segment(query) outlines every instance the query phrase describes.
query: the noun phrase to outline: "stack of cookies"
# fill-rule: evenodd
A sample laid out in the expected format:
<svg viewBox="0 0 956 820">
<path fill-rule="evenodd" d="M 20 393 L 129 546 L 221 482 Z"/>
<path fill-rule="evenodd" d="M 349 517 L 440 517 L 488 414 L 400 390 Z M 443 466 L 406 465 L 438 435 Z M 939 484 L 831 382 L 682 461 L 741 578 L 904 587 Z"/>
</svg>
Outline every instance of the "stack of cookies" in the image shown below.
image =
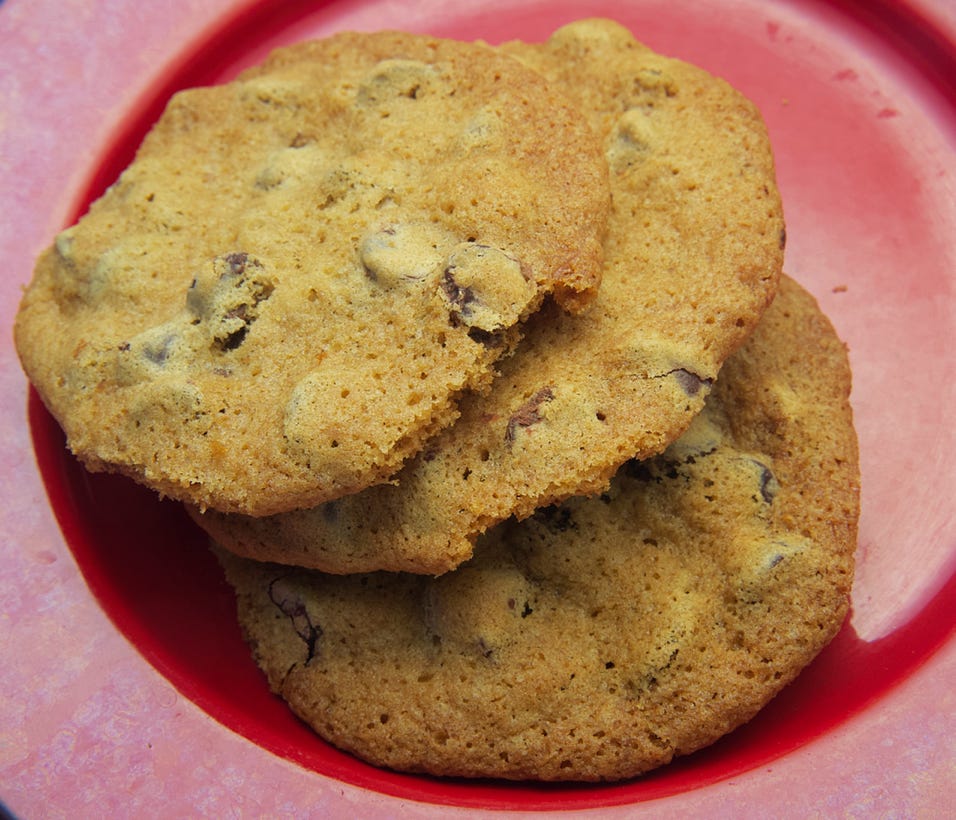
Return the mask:
<svg viewBox="0 0 956 820">
<path fill-rule="evenodd" d="M 507 43 L 497 48 L 396 32 L 346 33 L 281 49 L 230 84 L 178 93 L 117 182 L 41 256 L 17 318 L 16 340 L 25 371 L 89 469 L 119 471 L 183 503 L 210 538 L 237 595 L 239 620 L 270 686 L 324 738 L 379 766 L 451 776 L 593 781 L 629 778 L 708 744 L 752 717 L 828 643 L 846 616 L 853 570 L 859 480 L 846 351 L 810 296 L 782 273 L 785 234 L 770 145 L 759 112 L 728 84 L 691 65 L 657 55 L 609 20 L 586 20 L 561 28 L 544 44 Z"/>
</svg>

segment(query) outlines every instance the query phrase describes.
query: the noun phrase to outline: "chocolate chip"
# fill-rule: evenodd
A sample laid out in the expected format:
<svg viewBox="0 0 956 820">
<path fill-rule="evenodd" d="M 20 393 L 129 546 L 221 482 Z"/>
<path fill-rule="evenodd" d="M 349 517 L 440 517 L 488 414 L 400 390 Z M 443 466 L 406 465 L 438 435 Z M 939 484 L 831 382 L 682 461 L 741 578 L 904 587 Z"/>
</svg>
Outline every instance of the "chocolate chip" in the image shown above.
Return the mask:
<svg viewBox="0 0 956 820">
<path fill-rule="evenodd" d="M 558 533 L 565 532 L 571 530 L 577 530 L 578 526 L 569 508 L 560 506 L 549 506 L 538 509 L 534 514 L 534 518 L 546 526 L 550 531 Z"/>
<path fill-rule="evenodd" d="M 471 327 L 467 332 L 468 337 L 473 341 L 489 349 L 494 349 L 504 345 L 504 333 L 487 331 L 476 327 Z"/>
<path fill-rule="evenodd" d="M 635 480 L 643 482 L 659 482 L 660 478 L 651 471 L 646 462 L 636 459 L 630 459 L 622 465 L 621 472 L 628 477 Z"/>
<path fill-rule="evenodd" d="M 166 335 L 160 340 L 158 344 L 147 344 L 143 346 L 142 351 L 145 358 L 154 364 L 161 366 L 165 364 L 169 357 L 172 349 L 177 337 L 171 333 Z M 129 343 L 125 349 L 129 349 Z"/>
<path fill-rule="evenodd" d="M 260 303 L 270 298 L 275 286 L 265 277 L 262 263 L 246 252 L 231 252 L 213 259 L 213 274 L 216 278 L 210 281 L 208 277 L 194 279 L 187 296 L 187 306 L 199 322 L 207 322 L 214 349 L 224 352 L 235 350 L 246 340 L 249 329 L 256 320 Z"/>
<path fill-rule="evenodd" d="M 229 334 L 224 338 L 218 341 L 219 348 L 224 351 L 229 351 L 237 349 L 245 339 L 248 332 L 248 324 L 241 327 L 237 330 Z"/>
<path fill-rule="evenodd" d="M 222 257 L 228 267 L 228 272 L 234 275 L 238 275 L 242 273 L 249 262 L 249 255 L 244 252 L 231 252 Z"/>
<path fill-rule="evenodd" d="M 691 397 L 696 396 L 702 388 L 710 388 L 713 383 L 713 379 L 705 379 L 690 371 L 684 368 L 678 368 L 670 372 L 687 395 Z"/>
<path fill-rule="evenodd" d="M 273 580 L 269 585 L 268 592 L 271 601 L 290 619 L 297 634 L 306 643 L 307 653 L 307 662 L 316 656 L 317 644 L 323 633 L 321 627 L 312 623 L 304 601 L 285 585 L 285 578 L 281 577 Z"/>
<path fill-rule="evenodd" d="M 554 397 L 554 391 L 552 387 L 546 386 L 537 391 L 533 396 L 513 413 L 508 422 L 505 435 L 505 439 L 509 444 L 514 442 L 517 428 L 527 428 L 541 421 L 543 417 L 539 409 L 543 403 L 552 401 Z"/>
<path fill-rule="evenodd" d="M 451 311 L 450 321 L 454 327 L 459 322 L 471 328 L 494 332 L 511 326 L 521 318 L 535 294 L 536 287 L 531 281 L 532 273 L 526 266 L 502 250 L 476 242 L 460 243 L 448 257 L 440 281 L 440 291 L 448 303 Z"/>
<path fill-rule="evenodd" d="M 773 502 L 776 494 L 779 490 L 779 484 L 771 469 L 766 465 L 756 459 L 752 459 L 753 463 L 760 469 L 759 480 L 759 492 L 764 502 L 769 504 Z"/>
<path fill-rule="evenodd" d="M 367 277 L 384 289 L 402 284 L 408 285 L 429 279 L 441 269 L 447 248 L 453 244 L 454 238 L 436 224 L 412 222 L 385 226 L 367 234 L 361 239 L 358 249 L 359 260 Z"/>
<path fill-rule="evenodd" d="M 455 280 L 452 268 L 446 268 L 443 274 L 441 285 L 441 289 L 449 303 L 456 309 L 458 313 L 464 315 L 467 310 L 476 300 L 473 289 L 469 287 L 462 286 Z"/>
<path fill-rule="evenodd" d="M 383 60 L 377 64 L 369 75 L 363 79 L 357 90 L 356 102 L 360 107 L 381 106 L 395 99 L 417 100 L 438 82 L 439 72 L 435 67 L 427 63 L 406 59 L 394 58 Z"/>
</svg>

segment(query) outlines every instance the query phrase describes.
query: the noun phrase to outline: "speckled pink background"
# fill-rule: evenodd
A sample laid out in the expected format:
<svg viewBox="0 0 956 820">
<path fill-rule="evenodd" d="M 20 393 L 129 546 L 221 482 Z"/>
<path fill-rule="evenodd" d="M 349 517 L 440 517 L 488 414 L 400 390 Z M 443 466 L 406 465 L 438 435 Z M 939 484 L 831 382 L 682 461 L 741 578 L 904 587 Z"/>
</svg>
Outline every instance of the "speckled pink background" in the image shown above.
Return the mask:
<svg viewBox="0 0 956 820">
<path fill-rule="evenodd" d="M 163 64 L 234 4 L 224 0 L 179 0 L 170 4 L 124 0 L 8 0 L 0 5 L 0 255 L 0 325 L 6 328 L 0 348 L 0 476 L 4 502 L 0 507 L 0 800 L 19 817 L 444 817 L 482 814 L 398 800 L 339 783 L 277 758 L 223 727 L 182 696 L 119 633 L 92 598 L 52 516 L 34 460 L 26 417 L 26 383 L 15 357 L 9 333 L 21 287 L 28 281 L 33 258 L 63 224 L 75 203 L 90 162 L 140 91 L 163 72 Z M 894 691 L 828 735 L 769 766 L 694 792 L 632 807 L 594 811 L 601 816 L 940 817 L 956 813 L 956 643 L 952 640 Z M 940 489 L 939 509 L 920 512 L 928 541 L 936 539 L 950 551 L 874 556 L 862 567 L 854 605 L 873 635 L 883 634 L 915 607 L 930 581 L 952 571 L 954 477 L 950 431 L 924 433 L 933 456 L 928 462 Z M 924 340 L 941 358 L 943 374 L 954 375 L 951 331 L 948 338 Z M 956 12 L 951 3 L 928 4 L 939 25 L 956 33 Z M 932 384 L 935 395 L 944 400 L 940 423 L 952 427 L 952 385 Z M 391 11 L 397 19 L 424 19 L 429 3 L 411 3 Z M 345 3 L 341 19 L 370 27 L 361 3 Z M 953 191 L 953 157 L 930 157 L 946 178 L 938 183 Z M 878 361 L 859 355 L 862 380 L 878 378 Z M 944 326 L 953 332 L 952 287 L 942 295 Z M 871 511 L 867 531 L 877 536 L 883 523 Z M 879 459 L 870 450 L 863 465 L 876 474 Z M 804 216 L 791 230 L 812 230 L 812 217 Z M 938 561 L 934 573 L 925 573 L 926 561 Z M 855 328 L 849 319 L 841 331 L 852 336 Z M 860 402 L 871 401 L 875 393 L 860 393 Z"/>
</svg>

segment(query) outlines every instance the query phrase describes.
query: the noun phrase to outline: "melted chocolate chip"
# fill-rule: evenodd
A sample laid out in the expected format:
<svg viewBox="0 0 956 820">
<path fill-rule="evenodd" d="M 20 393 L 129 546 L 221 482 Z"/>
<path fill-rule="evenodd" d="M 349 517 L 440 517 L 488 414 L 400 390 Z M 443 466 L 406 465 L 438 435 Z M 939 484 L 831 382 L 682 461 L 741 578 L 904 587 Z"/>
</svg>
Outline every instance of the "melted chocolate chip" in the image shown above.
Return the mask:
<svg viewBox="0 0 956 820">
<path fill-rule="evenodd" d="M 170 355 L 176 336 L 172 334 L 165 335 L 157 346 L 144 345 L 143 350 L 143 354 L 145 358 L 154 364 L 161 366 L 165 364 Z"/>
<path fill-rule="evenodd" d="M 569 508 L 557 506 L 549 506 L 538 509 L 534 514 L 534 518 L 543 524 L 553 532 L 565 532 L 569 530 L 576 530 L 578 526 Z"/>
<path fill-rule="evenodd" d="M 223 352 L 235 350 L 243 344 L 250 328 L 257 318 L 259 303 L 269 299 L 275 286 L 262 275 L 262 264 L 246 252 L 233 252 L 217 258 L 219 280 L 212 294 L 204 297 L 195 293 L 196 279 L 189 290 L 195 292 L 187 298 L 187 302 L 197 314 L 197 321 L 211 319 L 222 326 L 217 330 L 213 342 L 216 349 Z M 236 321 L 243 323 L 237 326 Z"/>
<path fill-rule="evenodd" d="M 493 349 L 499 347 L 503 344 L 503 333 L 483 330 L 481 328 L 471 327 L 467 332 L 468 337 L 473 341 L 489 349 Z"/>
<path fill-rule="evenodd" d="M 779 485 L 774 474 L 768 466 L 753 458 L 753 463 L 760 469 L 759 484 L 759 490 L 761 497 L 765 503 L 772 503 L 779 488 Z"/>
<path fill-rule="evenodd" d="M 280 577 L 273 580 L 269 585 L 268 594 L 273 603 L 290 619 L 297 634 L 306 643 L 307 651 L 307 662 L 316 656 L 317 644 L 323 633 L 321 627 L 312 623 L 304 602 L 290 590 L 284 588 L 282 583 L 284 579 Z"/>
<path fill-rule="evenodd" d="M 242 273 L 249 262 L 249 255 L 244 252 L 232 252 L 222 257 L 227 264 L 228 268 L 228 272 L 237 275 Z"/>
<path fill-rule="evenodd" d="M 630 478 L 643 482 L 660 481 L 660 478 L 653 473 L 642 460 L 632 459 L 624 463 L 621 469 L 622 473 Z"/>
<path fill-rule="evenodd" d="M 456 281 L 452 272 L 452 268 L 445 268 L 441 285 L 443 291 L 449 303 L 461 313 L 465 313 L 468 306 L 475 302 L 476 298 L 472 289 L 467 287 L 460 286 Z"/>
<path fill-rule="evenodd" d="M 681 387 L 688 396 L 692 397 L 697 395 L 703 387 L 709 388 L 713 384 L 713 379 L 705 379 L 686 369 L 681 368 L 670 371 Z"/>
<path fill-rule="evenodd" d="M 229 351 L 237 349 L 245 339 L 249 328 L 248 323 L 237 330 L 231 333 L 219 342 L 220 349 L 224 351 Z"/>
<path fill-rule="evenodd" d="M 550 402 L 554 397 L 553 387 L 547 386 L 540 389 L 510 417 L 506 428 L 505 439 L 509 444 L 515 441 L 517 427 L 526 428 L 541 421 L 543 417 L 538 409 L 543 403 Z"/>
</svg>

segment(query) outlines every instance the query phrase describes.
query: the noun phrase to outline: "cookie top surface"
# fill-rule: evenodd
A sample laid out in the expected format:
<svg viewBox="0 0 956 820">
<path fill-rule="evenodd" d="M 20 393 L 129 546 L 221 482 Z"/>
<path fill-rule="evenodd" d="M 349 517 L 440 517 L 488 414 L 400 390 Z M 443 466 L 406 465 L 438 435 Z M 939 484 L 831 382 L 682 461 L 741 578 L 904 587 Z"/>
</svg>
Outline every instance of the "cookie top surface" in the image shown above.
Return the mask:
<svg viewBox="0 0 956 820">
<path fill-rule="evenodd" d="M 485 46 L 390 32 L 339 35 L 282 49 L 231 83 L 176 94 L 120 179 L 41 256 L 17 318 L 16 341 L 25 369 L 68 437 L 69 445 L 90 468 L 122 471 L 166 494 L 203 506 L 258 515 L 309 506 L 385 479 L 430 435 L 454 418 L 457 393 L 488 380 L 493 361 L 514 342 L 514 330 L 550 294 L 568 310 L 583 310 L 599 284 L 608 206 L 607 163 L 587 123 L 537 73 Z"/>
<path fill-rule="evenodd" d="M 440 775 L 587 781 L 630 777 L 702 747 L 749 719 L 802 669 L 837 632 L 848 609 L 859 506 L 858 453 L 848 398 L 850 377 L 845 350 L 810 295 L 785 278 L 778 298 L 746 345 L 727 362 L 705 408 L 682 437 L 655 459 L 625 464 L 605 494 L 540 510 L 523 522 L 508 522 L 483 534 L 470 561 L 437 579 L 398 573 L 334 576 L 221 554 L 250 646 L 272 687 L 327 740 L 378 765 Z"/>
<path fill-rule="evenodd" d="M 533 65 L 582 110 L 603 142 L 611 169 L 612 206 L 601 291 L 587 314 L 573 317 L 546 310 L 532 318 L 516 354 L 503 362 L 490 393 L 461 402 L 462 417 L 434 440 L 389 484 L 317 508 L 256 521 L 213 514 L 196 519 L 224 545 L 245 556 L 339 572 L 385 569 L 438 574 L 468 558 L 476 535 L 490 524 L 576 494 L 600 491 L 623 460 L 656 454 L 683 431 L 700 408 L 723 361 L 747 337 L 775 293 L 783 261 L 783 221 L 771 150 L 763 122 L 753 105 L 724 82 L 686 63 L 656 55 L 617 24 L 595 19 L 559 29 L 546 45 L 507 44 L 504 49 Z"/>
</svg>

